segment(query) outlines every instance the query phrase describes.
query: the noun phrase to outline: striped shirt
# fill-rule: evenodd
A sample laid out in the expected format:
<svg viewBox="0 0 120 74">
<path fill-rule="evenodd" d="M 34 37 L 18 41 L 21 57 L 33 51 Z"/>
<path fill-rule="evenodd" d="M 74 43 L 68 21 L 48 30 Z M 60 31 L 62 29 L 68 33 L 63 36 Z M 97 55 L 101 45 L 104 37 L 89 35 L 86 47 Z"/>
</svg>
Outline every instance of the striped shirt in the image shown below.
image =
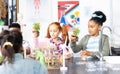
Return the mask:
<svg viewBox="0 0 120 74">
<path fill-rule="evenodd" d="M 90 37 L 90 40 L 89 38 L 88 43 L 86 47 L 86 50 L 96 52 L 94 51 L 99 51 L 99 42 L 100 36 L 96 36 L 98 37 Z"/>
</svg>

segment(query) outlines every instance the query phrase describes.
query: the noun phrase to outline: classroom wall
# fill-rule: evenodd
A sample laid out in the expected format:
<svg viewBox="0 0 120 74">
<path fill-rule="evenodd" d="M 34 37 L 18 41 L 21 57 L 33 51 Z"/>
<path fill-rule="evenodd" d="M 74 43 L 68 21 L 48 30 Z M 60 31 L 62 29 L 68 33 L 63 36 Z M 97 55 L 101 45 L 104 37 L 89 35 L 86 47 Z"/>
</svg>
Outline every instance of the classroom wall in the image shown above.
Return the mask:
<svg viewBox="0 0 120 74">
<path fill-rule="evenodd" d="M 113 37 L 112 45 L 113 47 L 120 48 L 120 31 L 119 33 L 120 27 L 120 10 L 119 3 L 120 5 L 120 0 L 112 0 L 111 4 L 112 2 L 112 8 L 111 6 L 112 12 L 112 16 L 113 14 L 112 19 L 112 23 L 111 21 L 112 27 L 112 39 Z"/>
</svg>

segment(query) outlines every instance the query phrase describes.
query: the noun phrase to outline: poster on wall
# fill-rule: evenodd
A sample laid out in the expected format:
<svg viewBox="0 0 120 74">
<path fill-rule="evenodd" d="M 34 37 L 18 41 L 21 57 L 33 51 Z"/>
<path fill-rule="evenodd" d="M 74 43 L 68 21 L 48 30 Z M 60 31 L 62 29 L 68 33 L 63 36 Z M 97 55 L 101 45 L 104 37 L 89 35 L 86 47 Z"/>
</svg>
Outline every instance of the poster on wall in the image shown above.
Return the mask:
<svg viewBox="0 0 120 74">
<path fill-rule="evenodd" d="M 66 25 L 69 31 L 73 30 L 75 28 L 79 27 L 80 23 L 80 12 L 79 1 L 73 1 L 69 0 L 71 1 L 58 1 L 58 21 L 63 24 Z"/>
</svg>

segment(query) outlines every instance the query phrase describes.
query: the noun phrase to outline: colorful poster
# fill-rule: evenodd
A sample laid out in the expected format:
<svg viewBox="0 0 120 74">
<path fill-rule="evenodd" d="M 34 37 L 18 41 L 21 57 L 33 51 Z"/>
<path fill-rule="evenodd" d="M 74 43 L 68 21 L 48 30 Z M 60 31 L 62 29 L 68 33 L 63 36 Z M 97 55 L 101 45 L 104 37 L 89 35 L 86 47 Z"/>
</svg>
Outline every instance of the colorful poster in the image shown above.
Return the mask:
<svg viewBox="0 0 120 74">
<path fill-rule="evenodd" d="M 58 19 L 60 23 L 62 23 L 67 26 L 68 30 L 71 30 L 79 26 L 80 24 L 80 14 L 79 1 L 58 1 Z"/>
</svg>

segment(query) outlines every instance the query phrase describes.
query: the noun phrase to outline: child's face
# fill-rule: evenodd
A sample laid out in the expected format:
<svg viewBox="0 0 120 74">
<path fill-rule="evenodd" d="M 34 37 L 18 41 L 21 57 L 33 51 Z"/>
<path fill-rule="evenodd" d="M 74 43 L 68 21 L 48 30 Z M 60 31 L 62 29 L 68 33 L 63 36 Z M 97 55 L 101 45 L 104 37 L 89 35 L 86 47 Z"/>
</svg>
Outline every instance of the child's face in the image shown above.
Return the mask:
<svg viewBox="0 0 120 74">
<path fill-rule="evenodd" d="M 34 37 L 38 37 L 39 36 L 38 32 L 34 31 L 33 33 Z"/>
<path fill-rule="evenodd" d="M 90 36 L 98 36 L 99 35 L 99 31 L 101 28 L 101 26 L 97 24 L 92 20 L 91 19 L 88 23 L 88 29 Z"/>
<path fill-rule="evenodd" d="M 54 38 L 58 38 L 60 31 L 58 28 L 59 27 L 54 24 L 52 24 L 49 28 L 49 30 L 51 38 L 56 39 Z"/>
</svg>

